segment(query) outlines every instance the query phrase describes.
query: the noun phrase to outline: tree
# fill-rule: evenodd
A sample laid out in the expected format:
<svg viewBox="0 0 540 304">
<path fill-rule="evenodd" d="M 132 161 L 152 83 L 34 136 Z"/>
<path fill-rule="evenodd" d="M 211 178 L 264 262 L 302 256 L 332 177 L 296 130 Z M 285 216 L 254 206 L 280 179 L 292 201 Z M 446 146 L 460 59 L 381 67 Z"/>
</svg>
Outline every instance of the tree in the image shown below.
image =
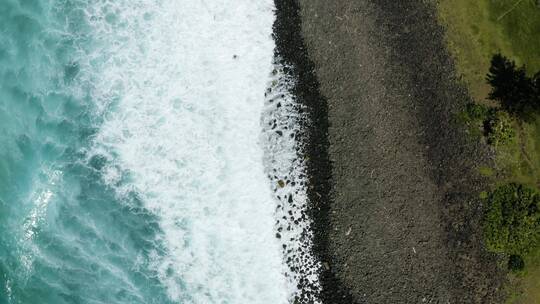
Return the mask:
<svg viewBox="0 0 540 304">
<path fill-rule="evenodd" d="M 527 120 L 531 117 L 532 112 L 537 111 L 540 106 L 539 90 L 540 86 L 540 73 L 538 73 L 532 78 L 528 77 L 524 67 L 516 67 L 515 62 L 508 59 L 500 54 L 496 54 L 492 58 L 487 80 L 492 87 L 489 98 L 500 102 L 502 108 L 509 113 L 520 117 Z"/>
<path fill-rule="evenodd" d="M 497 110 L 491 111 L 487 117 L 487 119 L 484 123 L 484 127 L 486 134 L 488 143 L 495 146 L 503 145 L 508 143 L 512 141 L 515 136 L 515 132 L 512 126 L 512 120 L 509 114 L 504 111 Z"/>
<path fill-rule="evenodd" d="M 491 251 L 521 256 L 526 254 L 531 250 L 538 247 L 540 243 L 540 195 L 536 190 L 519 184 L 511 183 L 498 188 L 489 196 L 489 204 L 484 223 L 484 231 L 486 239 L 486 244 Z"/>
<path fill-rule="evenodd" d="M 518 255 L 511 255 L 508 260 L 508 269 L 513 271 L 518 272 L 523 270 L 525 266 L 525 263 L 522 257 Z"/>
</svg>

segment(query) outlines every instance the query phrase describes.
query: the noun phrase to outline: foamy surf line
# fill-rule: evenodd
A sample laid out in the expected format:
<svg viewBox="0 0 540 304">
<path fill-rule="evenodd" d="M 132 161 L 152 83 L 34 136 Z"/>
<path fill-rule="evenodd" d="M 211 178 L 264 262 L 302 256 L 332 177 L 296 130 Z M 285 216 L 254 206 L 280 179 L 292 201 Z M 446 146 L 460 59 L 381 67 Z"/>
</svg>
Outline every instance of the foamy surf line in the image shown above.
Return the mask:
<svg viewBox="0 0 540 304">
<path fill-rule="evenodd" d="M 137 197 L 160 221 L 161 234 L 154 241 L 156 249 L 147 257 L 141 257 L 141 267 L 152 269 L 166 289 L 171 300 L 180 303 L 287 303 L 295 301 L 306 287 L 311 296 L 302 298 L 303 303 L 316 303 L 318 265 L 310 255 L 311 237 L 309 220 L 302 211 L 306 208 L 306 182 L 295 136 L 298 131 L 299 112 L 286 86 L 291 80 L 285 78 L 278 63 L 273 63 L 274 43 L 272 38 L 273 4 L 271 0 L 225 2 L 138 0 L 92 1 L 84 13 L 94 36 L 95 48 L 81 60 L 81 85 L 90 88 L 102 122 L 88 157 L 99 156 L 108 160 L 103 179 L 121 197 Z"/>
<path fill-rule="evenodd" d="M 300 140 L 302 131 L 301 126 L 308 119 L 303 105 L 298 102 L 292 92 L 295 80 L 284 71 L 285 67 L 281 58 L 275 58 L 271 84 L 265 94 L 266 99 L 265 108 L 262 121 L 266 146 L 265 160 L 268 176 L 272 183 L 277 204 L 276 209 L 276 237 L 281 241 L 284 260 L 290 271 L 286 274 L 293 292 L 291 303 L 320 303 L 321 286 L 319 280 L 321 264 L 315 257 L 313 253 L 313 242 L 312 219 L 308 217 L 309 201 L 307 192 L 308 180 L 305 160 L 303 159 L 304 149 Z"/>
</svg>

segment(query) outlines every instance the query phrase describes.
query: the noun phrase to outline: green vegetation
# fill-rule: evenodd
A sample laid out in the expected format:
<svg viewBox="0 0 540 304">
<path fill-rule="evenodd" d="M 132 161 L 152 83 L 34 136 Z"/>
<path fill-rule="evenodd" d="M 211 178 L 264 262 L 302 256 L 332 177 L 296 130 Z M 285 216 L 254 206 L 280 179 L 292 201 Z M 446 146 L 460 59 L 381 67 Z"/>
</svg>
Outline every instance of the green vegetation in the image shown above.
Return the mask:
<svg viewBox="0 0 540 304">
<path fill-rule="evenodd" d="M 506 287 L 509 303 L 523 304 L 540 303 L 540 259 L 538 202 L 540 181 L 540 73 L 532 74 L 540 70 L 540 7 L 537 0 L 455 0 L 451 1 L 437 1 L 440 22 L 447 28 L 447 40 L 450 52 L 454 56 L 458 72 L 476 102 L 469 105 L 461 116 L 473 138 L 483 138 L 495 150 L 495 165 L 491 168 L 484 166 L 479 168 L 479 173 L 493 182 L 493 191 L 484 191 L 478 195 L 487 202 L 487 211 L 485 219 L 485 240 L 488 248 L 507 258 L 509 283 Z M 507 58 L 495 54 L 504 54 Z"/>
<path fill-rule="evenodd" d="M 479 101 L 485 100 L 490 89 L 485 80 L 485 75 L 489 68 L 492 56 L 498 52 L 516 60 L 519 66 L 525 65 L 532 71 L 540 71 L 540 11 L 535 0 L 477 0 L 473 1 L 467 0 L 454 0 L 450 1 L 440 1 L 439 8 L 439 14 L 441 22 L 448 27 L 447 35 L 449 48 L 457 60 L 457 68 L 469 86 L 474 97 Z"/>
<path fill-rule="evenodd" d="M 481 175 L 486 177 L 490 177 L 493 176 L 494 172 L 494 170 L 490 167 L 484 166 L 480 166 L 478 170 Z M 484 197 L 487 198 L 487 195 Z"/>
<path fill-rule="evenodd" d="M 526 132 L 530 126 L 537 126 L 540 121 L 538 114 L 540 107 L 540 72 L 531 77 L 528 76 L 524 67 L 518 68 L 515 63 L 500 55 L 494 55 L 487 79 L 492 88 L 488 98 L 499 104 L 498 108 L 479 104 L 469 104 L 462 115 L 470 128 L 479 128 L 489 144 L 496 148 L 500 186 L 490 194 L 480 194 L 489 201 L 484 223 L 485 242 L 489 250 L 506 255 L 508 269 L 514 273 L 513 284 L 509 290 L 511 303 L 524 303 L 526 296 L 535 301 L 540 298 L 530 298 L 531 294 L 540 293 L 536 288 L 540 287 L 534 283 L 540 274 L 534 267 L 540 267 L 534 257 L 540 254 L 540 195 L 536 187 L 538 183 L 538 162 L 533 162 L 528 153 L 538 151 L 536 145 L 531 149 L 527 143 L 534 142 L 534 138 L 528 138 L 525 134 L 533 134 L 540 135 L 540 130 L 535 129 L 531 132 Z M 517 180 L 521 179 L 531 186 L 511 182 L 504 184 L 505 180 Z M 517 139 L 516 130 L 522 135 Z M 528 268 L 526 260 L 532 261 Z M 535 153 L 536 159 L 540 153 Z M 487 171 L 484 166 L 481 171 Z"/>
<path fill-rule="evenodd" d="M 470 134 L 476 137 L 481 136 L 485 136 L 488 143 L 494 146 L 506 146 L 515 142 L 516 133 L 514 128 L 515 120 L 505 111 L 495 108 L 491 108 L 484 105 L 471 103 L 467 105 L 466 110 L 461 115 L 461 119 L 468 125 Z M 482 171 L 487 172 L 486 167 Z"/>
<path fill-rule="evenodd" d="M 468 129 L 470 135 L 475 138 L 479 138 L 485 135 L 485 123 L 488 118 L 489 114 L 489 108 L 485 105 L 470 103 L 462 113 L 460 113 L 459 118 L 463 123 L 467 125 Z"/>
<path fill-rule="evenodd" d="M 515 272 L 519 272 L 524 270 L 525 266 L 525 263 L 521 255 L 510 255 L 508 262 L 508 268 L 511 270 Z"/>
<path fill-rule="evenodd" d="M 522 256 L 525 256 L 533 250 L 537 249 L 540 241 L 540 195 L 535 189 L 518 184 L 512 183 L 497 188 L 489 197 L 489 204 L 485 222 L 485 238 L 488 249 L 495 252 L 508 254 L 511 258 L 509 263 L 513 269 L 523 263 Z"/>
<path fill-rule="evenodd" d="M 488 143 L 497 146 L 504 145 L 512 142 L 515 137 L 515 132 L 513 128 L 513 122 L 510 116 L 507 112 L 503 111 L 495 111 L 491 114 L 486 122 L 486 129 L 487 139 Z"/>
<path fill-rule="evenodd" d="M 538 299 L 540 299 L 540 280 L 534 279 L 540 277 L 540 250 L 535 251 L 532 252 L 523 258 L 525 267 L 521 270 L 515 270 L 509 274 L 509 284 L 505 287 L 509 294 L 508 299 L 508 303 L 521 303 L 525 304 L 538 303 Z"/>
</svg>

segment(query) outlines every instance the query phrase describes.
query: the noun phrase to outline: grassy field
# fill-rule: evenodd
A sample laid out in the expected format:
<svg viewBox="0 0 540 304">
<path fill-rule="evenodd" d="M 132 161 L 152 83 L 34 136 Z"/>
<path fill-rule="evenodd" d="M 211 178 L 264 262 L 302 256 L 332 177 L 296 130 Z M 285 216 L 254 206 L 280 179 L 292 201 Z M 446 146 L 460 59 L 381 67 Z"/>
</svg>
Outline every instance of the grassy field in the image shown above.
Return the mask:
<svg viewBox="0 0 540 304">
<path fill-rule="evenodd" d="M 540 71 L 540 6 L 536 0 L 438 0 L 438 10 L 440 22 L 447 28 L 447 40 L 450 51 L 455 58 L 457 69 L 478 104 L 494 105 L 487 98 L 490 88 L 485 80 L 490 64 L 490 59 L 497 52 L 516 61 L 518 65 L 525 65 L 529 73 Z M 540 116 L 533 123 L 513 122 L 517 137 L 510 143 L 497 148 L 496 168 L 481 168 L 481 174 L 492 177 L 496 184 L 511 182 L 519 182 L 540 188 Z M 510 275 L 509 294 L 508 302 L 516 304 L 540 304 L 540 250 L 525 257 L 527 267 L 523 273 Z"/>
<path fill-rule="evenodd" d="M 540 303 L 540 280 L 534 279 L 540 277 L 540 251 L 528 256 L 525 261 L 529 266 L 521 273 L 509 275 L 509 282 L 506 288 L 508 291 L 508 298 L 507 303 L 512 304 L 524 303 L 529 304 L 536 304 Z"/>
<path fill-rule="evenodd" d="M 534 0 L 439 0 L 439 15 L 442 23 L 448 26 L 448 41 L 450 49 L 457 59 L 458 69 L 470 86 L 473 96 L 479 100 L 484 100 L 490 90 L 485 81 L 485 75 L 489 67 L 489 60 L 494 53 L 500 52 L 506 56 L 515 60 L 519 64 L 525 64 L 530 71 L 540 71 L 540 9 Z"/>
</svg>

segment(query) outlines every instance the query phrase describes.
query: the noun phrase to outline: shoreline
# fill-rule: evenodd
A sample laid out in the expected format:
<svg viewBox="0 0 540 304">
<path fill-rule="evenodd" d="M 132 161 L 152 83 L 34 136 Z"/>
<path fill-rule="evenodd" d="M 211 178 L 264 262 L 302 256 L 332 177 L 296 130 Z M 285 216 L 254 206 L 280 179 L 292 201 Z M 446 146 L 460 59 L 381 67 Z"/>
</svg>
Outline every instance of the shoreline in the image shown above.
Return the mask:
<svg viewBox="0 0 540 304">
<path fill-rule="evenodd" d="M 319 283 L 321 287 L 321 293 L 313 295 L 312 291 L 318 288 L 311 286 L 309 280 L 301 279 L 299 288 L 300 292 L 294 303 L 308 303 L 313 297 L 318 298 L 324 303 L 341 304 L 352 303 L 352 298 L 349 292 L 330 269 L 327 262 L 331 259 L 327 249 L 329 240 L 327 230 L 330 225 L 329 219 L 331 176 L 332 169 L 328 156 L 328 107 L 326 99 L 320 94 L 318 81 L 314 71 L 315 65 L 309 58 L 302 34 L 299 1 L 275 0 L 276 14 L 276 19 L 273 27 L 276 44 L 275 57 L 280 58 L 282 62 L 286 76 L 297 81 L 292 85 L 291 91 L 299 107 L 298 112 L 306 114 L 306 120 L 300 122 L 301 130 L 298 139 L 300 143 L 300 149 L 299 154 L 305 159 L 308 182 L 307 192 L 308 200 L 306 215 L 312 220 L 313 244 L 312 252 L 306 253 L 313 255 L 321 264 L 319 276 Z"/>
<path fill-rule="evenodd" d="M 455 74 L 454 65 L 444 42 L 444 30 L 437 22 L 432 3 L 418 0 L 401 3 L 387 0 L 350 3 L 345 1 L 303 0 L 288 1 L 276 0 L 276 52 L 292 69 L 286 72 L 298 80 L 292 92 L 308 114 L 301 140 L 305 145 L 303 151 L 308 160 L 310 216 L 313 220 L 314 254 L 323 265 L 320 277 L 323 303 L 498 303 L 502 301 L 501 283 L 505 280 L 495 256 L 486 252 L 482 245 L 481 222 L 483 207 L 477 196 L 487 183 L 478 173 L 477 167 L 491 161 L 486 146 L 468 140 L 464 129 L 455 123 L 455 116 L 471 98 Z"/>
</svg>

